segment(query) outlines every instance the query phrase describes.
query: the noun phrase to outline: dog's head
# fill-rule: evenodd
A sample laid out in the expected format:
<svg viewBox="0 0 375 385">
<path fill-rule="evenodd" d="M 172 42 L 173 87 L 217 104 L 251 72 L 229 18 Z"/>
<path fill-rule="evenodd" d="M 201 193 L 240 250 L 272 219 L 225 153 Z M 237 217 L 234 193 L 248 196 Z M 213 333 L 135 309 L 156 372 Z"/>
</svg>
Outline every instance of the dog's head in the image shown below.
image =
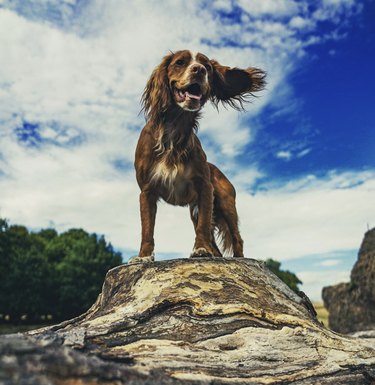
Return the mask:
<svg viewBox="0 0 375 385">
<path fill-rule="evenodd" d="M 224 66 L 200 53 L 194 53 L 188 50 L 183 50 L 165 56 L 160 64 L 153 72 L 145 88 L 142 99 L 145 113 L 149 117 L 164 113 L 172 107 L 177 106 L 185 111 L 196 112 L 202 108 L 206 101 L 210 100 L 217 106 L 219 102 L 226 103 L 237 109 L 241 109 L 244 103 L 254 92 L 262 90 L 265 84 L 265 74 L 262 70 L 255 68 L 240 69 Z"/>
</svg>

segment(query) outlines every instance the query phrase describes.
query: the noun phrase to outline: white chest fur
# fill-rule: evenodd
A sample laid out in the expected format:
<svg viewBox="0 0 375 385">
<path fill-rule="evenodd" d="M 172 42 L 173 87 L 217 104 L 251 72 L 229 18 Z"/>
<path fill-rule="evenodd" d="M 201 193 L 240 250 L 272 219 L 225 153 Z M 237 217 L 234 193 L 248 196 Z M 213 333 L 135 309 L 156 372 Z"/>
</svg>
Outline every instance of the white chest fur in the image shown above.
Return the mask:
<svg viewBox="0 0 375 385">
<path fill-rule="evenodd" d="M 180 204 L 179 202 L 184 201 L 187 193 L 188 193 L 188 187 L 191 181 L 192 174 L 190 166 L 182 163 L 171 165 L 168 164 L 162 159 L 154 166 L 152 174 L 152 181 L 160 185 L 166 191 L 166 195 L 164 199 L 171 203 Z"/>
<path fill-rule="evenodd" d="M 163 160 L 159 161 L 154 167 L 152 174 L 152 180 L 160 183 L 166 187 L 172 188 L 175 183 L 182 179 L 189 179 L 190 174 L 189 170 L 190 168 L 185 165 L 181 164 L 169 165 Z"/>
</svg>

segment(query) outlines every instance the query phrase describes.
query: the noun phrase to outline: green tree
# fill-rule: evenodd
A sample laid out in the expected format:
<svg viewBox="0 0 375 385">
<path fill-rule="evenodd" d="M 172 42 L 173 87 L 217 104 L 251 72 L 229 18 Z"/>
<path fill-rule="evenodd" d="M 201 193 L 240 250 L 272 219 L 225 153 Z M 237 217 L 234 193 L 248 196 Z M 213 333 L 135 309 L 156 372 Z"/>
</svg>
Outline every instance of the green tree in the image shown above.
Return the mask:
<svg viewBox="0 0 375 385">
<path fill-rule="evenodd" d="M 10 243 L 7 235 L 8 225 L 7 220 L 0 218 L 0 313 L 4 317 L 5 312 L 8 302 L 6 298 L 7 289 L 8 283 L 9 285 L 7 274 L 9 265 L 10 253 L 9 254 L 10 248 Z"/>
<path fill-rule="evenodd" d="M 281 263 L 272 259 L 268 259 L 264 262 L 268 268 L 294 291 L 297 292 L 301 289 L 299 289 L 298 285 L 302 283 L 298 277 L 293 273 L 287 270 L 285 271 L 280 269 L 281 265 Z"/>
<path fill-rule="evenodd" d="M 121 254 L 114 252 L 112 246 L 106 242 L 103 236 L 98 239 L 96 234 L 89 234 L 81 229 L 72 229 L 62 234 L 50 244 L 49 254 L 55 261 L 55 270 L 59 293 L 58 297 L 59 301 L 56 304 L 56 314 L 58 318 L 62 318 L 71 317 L 79 314 L 88 309 L 93 303 L 98 295 L 106 273 L 109 269 L 119 265 L 122 261 Z"/>
<path fill-rule="evenodd" d="M 109 269 L 122 263 L 121 254 L 114 251 L 112 246 L 105 241 L 104 237 L 99 237 L 95 234 L 89 234 L 81 229 L 72 229 L 59 235 L 54 229 L 47 229 L 31 233 L 26 227 L 17 225 L 9 226 L 7 222 L 0 218 L 0 314 L 8 314 L 13 322 L 19 321 L 20 317 L 26 313 L 29 322 L 39 321 L 41 315 L 51 314 L 55 321 L 69 318 L 82 313 L 92 305 L 100 291 L 106 273 Z"/>
<path fill-rule="evenodd" d="M 44 294 L 46 288 L 44 277 L 48 275 L 48 266 L 46 258 L 43 255 L 43 244 L 38 240 L 32 238 L 25 226 L 7 226 L 6 230 L 2 234 L 6 241 L 6 250 L 1 257 L 2 262 L 0 271 L 1 309 L 0 313 L 10 315 L 13 321 L 19 321 L 22 315 L 27 314 L 32 319 L 37 318 L 43 310 Z"/>
</svg>

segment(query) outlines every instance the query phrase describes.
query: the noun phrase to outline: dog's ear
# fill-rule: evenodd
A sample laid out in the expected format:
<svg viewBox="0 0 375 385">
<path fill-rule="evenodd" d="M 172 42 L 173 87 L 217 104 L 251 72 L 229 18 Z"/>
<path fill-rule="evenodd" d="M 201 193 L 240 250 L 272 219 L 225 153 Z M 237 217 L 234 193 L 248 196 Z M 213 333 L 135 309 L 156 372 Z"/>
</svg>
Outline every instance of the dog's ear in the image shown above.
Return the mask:
<svg viewBox="0 0 375 385">
<path fill-rule="evenodd" d="M 236 109 L 241 110 L 243 109 L 243 103 L 249 101 L 249 97 L 254 96 L 254 92 L 263 90 L 265 86 L 265 79 L 266 73 L 260 69 L 251 67 L 246 69 L 233 68 L 219 64 L 216 60 L 210 60 L 213 70 L 213 74 L 211 88 L 211 92 L 210 99 L 217 108 L 219 102 L 227 104 Z"/>
<path fill-rule="evenodd" d="M 146 118 L 151 119 L 160 117 L 161 114 L 166 111 L 172 102 L 172 98 L 169 86 L 168 75 L 168 67 L 174 54 L 172 53 L 164 57 L 159 65 L 155 68 L 150 77 L 143 92 L 141 101 Z"/>
</svg>

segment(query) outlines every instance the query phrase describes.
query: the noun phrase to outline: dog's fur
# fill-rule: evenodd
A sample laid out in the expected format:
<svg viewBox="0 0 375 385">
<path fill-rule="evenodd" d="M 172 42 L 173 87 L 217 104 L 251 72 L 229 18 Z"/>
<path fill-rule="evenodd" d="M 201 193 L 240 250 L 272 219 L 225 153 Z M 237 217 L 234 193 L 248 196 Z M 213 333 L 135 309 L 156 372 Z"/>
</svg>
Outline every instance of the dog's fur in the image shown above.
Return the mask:
<svg viewBox="0 0 375 385">
<path fill-rule="evenodd" d="M 139 254 L 132 262 L 154 261 L 154 227 L 158 201 L 160 197 L 170 204 L 189 207 L 196 234 L 192 257 L 203 256 L 222 256 L 222 252 L 232 253 L 234 257 L 243 257 L 243 242 L 238 229 L 238 218 L 235 206 L 235 189 L 221 171 L 212 164 L 208 163 L 200 142 L 196 134 L 200 110 L 209 99 L 217 107 L 219 102 L 241 110 L 245 101 L 257 91 L 263 89 L 265 73 L 261 69 L 253 68 L 242 69 L 226 67 L 200 53 L 183 50 L 165 56 L 160 64 L 153 72 L 147 84 L 142 97 L 143 107 L 147 122 L 141 133 L 136 150 L 135 159 L 136 178 L 141 190 L 140 205 L 142 228 L 142 239 Z M 214 237 L 220 240 L 221 252 Z"/>
</svg>

